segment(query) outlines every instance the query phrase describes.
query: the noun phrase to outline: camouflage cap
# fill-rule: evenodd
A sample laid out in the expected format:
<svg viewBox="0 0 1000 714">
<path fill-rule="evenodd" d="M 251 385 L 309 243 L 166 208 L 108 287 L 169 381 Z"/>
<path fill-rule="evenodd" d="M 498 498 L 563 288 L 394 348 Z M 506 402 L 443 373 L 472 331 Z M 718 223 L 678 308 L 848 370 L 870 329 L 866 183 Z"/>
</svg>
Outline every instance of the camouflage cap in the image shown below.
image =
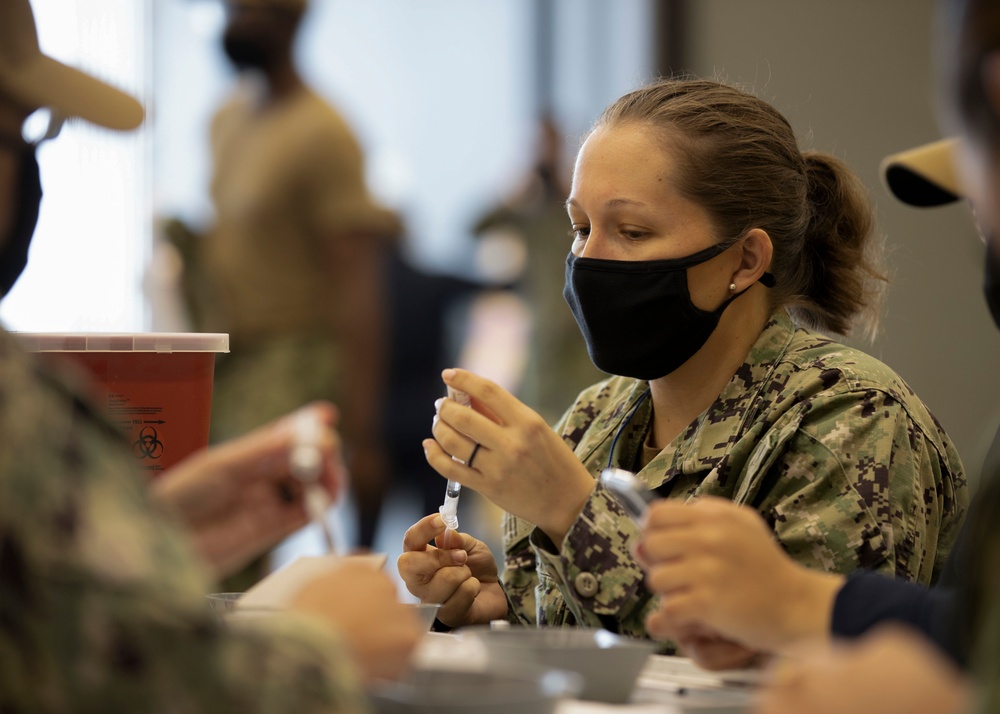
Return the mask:
<svg viewBox="0 0 1000 714">
<path fill-rule="evenodd" d="M 881 175 L 886 186 L 897 199 L 911 205 L 921 207 L 939 206 L 954 202 L 963 197 L 954 161 L 957 139 L 950 138 L 937 141 L 888 156 L 881 163 Z"/>
</svg>

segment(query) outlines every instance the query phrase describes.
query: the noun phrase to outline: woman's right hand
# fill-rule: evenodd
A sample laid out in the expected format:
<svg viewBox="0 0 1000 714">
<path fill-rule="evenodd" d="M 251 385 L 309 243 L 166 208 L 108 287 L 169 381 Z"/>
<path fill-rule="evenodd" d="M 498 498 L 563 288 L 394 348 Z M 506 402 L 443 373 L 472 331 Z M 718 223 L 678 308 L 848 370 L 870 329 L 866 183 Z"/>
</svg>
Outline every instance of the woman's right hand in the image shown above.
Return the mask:
<svg viewBox="0 0 1000 714">
<path fill-rule="evenodd" d="M 507 602 L 499 579 L 496 561 L 487 545 L 467 534 L 448 531 L 439 514 L 432 514 L 420 520 L 406 531 L 403 541 L 403 552 L 397 560 L 398 570 L 409 592 L 424 602 L 442 604 L 437 617 L 439 621 L 451 627 L 488 623 L 492 620 L 507 618 Z"/>
</svg>

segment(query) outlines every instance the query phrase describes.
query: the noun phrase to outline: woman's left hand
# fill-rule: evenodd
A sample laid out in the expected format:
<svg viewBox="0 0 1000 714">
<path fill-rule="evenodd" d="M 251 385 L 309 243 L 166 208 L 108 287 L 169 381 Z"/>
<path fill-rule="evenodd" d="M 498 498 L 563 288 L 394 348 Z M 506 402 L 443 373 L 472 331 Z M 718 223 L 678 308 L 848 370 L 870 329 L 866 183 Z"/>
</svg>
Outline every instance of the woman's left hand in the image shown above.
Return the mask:
<svg viewBox="0 0 1000 714">
<path fill-rule="evenodd" d="M 222 576 L 232 573 L 307 523 L 302 484 L 291 473 L 290 452 L 293 447 L 296 412 L 242 436 L 196 453 L 175 466 L 152 483 L 152 496 L 186 527 L 199 554 Z M 339 438 L 332 428 L 338 415 L 335 406 L 324 402 L 318 402 L 302 408 L 314 411 L 322 426 L 319 443 L 321 454 L 319 482 L 332 503 L 346 477 L 341 455 Z"/>
<path fill-rule="evenodd" d="M 438 400 L 433 429 L 434 439 L 424 440 L 423 445 L 428 463 L 441 475 L 473 489 L 501 508 L 538 526 L 557 544 L 561 542 L 594 488 L 596 482 L 573 452 L 541 417 L 495 383 L 464 370 L 448 369 L 442 374 L 445 384 L 472 397 L 472 410 L 449 399 Z"/>
</svg>

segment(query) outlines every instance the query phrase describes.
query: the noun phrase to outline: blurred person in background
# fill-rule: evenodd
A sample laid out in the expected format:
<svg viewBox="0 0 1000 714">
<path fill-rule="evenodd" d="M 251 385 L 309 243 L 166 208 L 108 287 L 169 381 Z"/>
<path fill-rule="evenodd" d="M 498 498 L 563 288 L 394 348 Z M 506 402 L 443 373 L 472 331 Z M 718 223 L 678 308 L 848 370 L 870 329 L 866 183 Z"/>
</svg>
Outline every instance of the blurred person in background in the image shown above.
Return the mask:
<svg viewBox="0 0 1000 714">
<path fill-rule="evenodd" d="M 118 429 L 92 404 L 82 373 L 47 369 L 19 347 L 16 337 L 0 328 L 0 710 L 13 712 L 144 711 L 359 712 L 367 709 L 363 688 L 365 678 L 392 677 L 404 671 L 420 630 L 413 613 L 398 601 L 393 581 L 366 565 L 347 564 L 307 585 L 293 601 L 292 612 L 261 627 L 226 628 L 211 614 L 205 595 L 218 589 L 214 582 L 307 522 L 301 488 L 291 474 L 292 420 L 284 417 L 251 433 L 191 456 L 147 488 Z M 62 118 L 74 117 L 117 130 L 135 129 L 143 120 L 143 109 L 132 97 L 40 53 L 31 7 L 27 0 L 0 2 L 0 297 L 6 295 L 25 268 L 43 193 L 35 146 L 22 139 L 23 121 L 40 106 L 52 111 L 49 139 L 56 135 Z M 323 423 L 321 485 L 333 496 L 344 478 L 334 407 L 320 403 L 308 406 Z"/>
<path fill-rule="evenodd" d="M 463 369 L 444 372 L 445 383 L 472 396 L 473 411 L 443 398 L 425 451 L 439 474 L 474 489 L 507 511 L 504 536 L 506 562 L 501 585 L 493 555 L 474 537 L 463 533 L 456 548 L 438 515 L 425 517 L 407 532 L 398 568 L 412 594 L 441 604 L 440 623 L 452 627 L 506 617 L 519 623 L 600 627 L 635 636 L 647 636 L 646 618 L 660 603 L 632 550 L 642 533 L 598 477 L 608 466 L 635 472 L 644 485 L 676 503 L 711 496 L 748 505 L 797 564 L 840 574 L 864 567 L 925 585 L 938 579 L 961 522 L 967 498 L 964 470 L 953 444 L 924 404 L 897 374 L 873 357 L 838 343 L 822 333 L 844 333 L 877 317 L 878 295 L 884 280 L 872 206 L 857 176 L 835 156 L 801 149 L 785 117 L 749 92 L 710 80 L 661 80 L 626 95 L 605 110 L 578 153 L 568 206 L 574 237 L 566 268 L 565 293 L 597 366 L 615 376 L 586 390 L 554 429 L 499 386 Z M 729 667 L 755 662 L 756 652 L 736 647 L 725 652 Z"/>
<path fill-rule="evenodd" d="M 312 399 L 327 399 L 341 406 L 343 435 L 362 544 L 369 547 L 388 475 L 379 422 L 386 376 L 386 266 L 393 242 L 402 230 L 397 216 L 376 203 L 365 186 L 363 150 L 344 118 L 302 80 L 293 56 L 296 38 L 308 10 L 307 0 L 224 0 L 227 17 L 221 48 L 240 77 L 235 91 L 216 113 L 211 126 L 213 223 L 202 236 L 187 233 L 177 224 L 167 227 L 185 258 L 187 296 L 195 330 L 230 333 L 231 352 L 217 361 L 211 435 L 213 442 L 240 434 Z M 265 573 L 266 561 L 244 574 L 249 583 Z"/>
<path fill-rule="evenodd" d="M 442 395 L 441 371 L 456 360 L 466 335 L 468 306 L 486 287 L 483 283 L 459 276 L 429 271 L 411 261 L 403 250 L 394 250 L 386 270 L 388 298 L 388 378 L 383 394 L 384 401 L 382 423 L 390 475 L 380 507 L 394 494 L 398 494 L 420 509 L 418 514 L 434 511 L 444 498 L 445 487 L 440 478 L 425 460 L 421 443 L 426 433 L 429 404 Z M 360 535 L 360 547 L 371 547 L 377 537 L 382 509 L 373 507 Z M 459 504 L 461 519 L 471 512 L 472 502 L 467 499 Z"/>
<path fill-rule="evenodd" d="M 536 155 L 532 167 L 514 194 L 479 218 L 472 229 L 480 242 L 479 249 L 484 261 L 491 259 L 498 250 L 517 254 L 520 270 L 512 286 L 513 290 L 524 299 L 530 311 L 530 333 L 523 375 L 516 391 L 518 398 L 541 415 L 550 424 L 555 424 L 566 408 L 583 389 L 601 378 L 601 373 L 592 363 L 573 315 L 562 296 L 562 286 L 551 278 L 561 270 L 565 261 L 565 244 L 557 238 L 565 231 L 566 219 L 565 201 L 570 193 L 563 151 L 565 137 L 553 116 L 545 115 L 539 119 Z"/>
</svg>

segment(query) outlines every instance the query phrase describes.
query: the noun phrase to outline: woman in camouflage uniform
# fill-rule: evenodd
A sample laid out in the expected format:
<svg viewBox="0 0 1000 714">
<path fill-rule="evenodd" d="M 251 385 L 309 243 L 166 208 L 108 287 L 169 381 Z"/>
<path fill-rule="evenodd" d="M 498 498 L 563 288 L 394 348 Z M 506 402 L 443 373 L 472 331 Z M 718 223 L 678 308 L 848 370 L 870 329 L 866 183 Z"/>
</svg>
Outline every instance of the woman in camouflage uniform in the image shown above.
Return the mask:
<svg viewBox="0 0 1000 714">
<path fill-rule="evenodd" d="M 663 80 L 622 97 L 604 112 L 578 154 L 568 208 L 574 238 L 567 264 L 565 293 L 598 367 L 614 376 L 585 391 L 553 430 L 498 386 L 465 371 L 446 371 L 444 382 L 473 396 L 475 411 L 441 400 L 431 439 L 424 442 L 429 462 L 443 475 L 475 489 L 507 511 L 504 530 L 505 568 L 502 586 L 485 546 L 463 533 L 460 547 L 437 550 L 422 545 L 445 532 L 440 520 L 430 515 L 408 531 L 399 565 L 412 593 L 443 604 L 440 622 L 453 626 L 505 616 L 516 622 L 601 627 L 641 637 L 657 601 L 631 551 L 639 531 L 596 477 L 608 466 L 632 470 L 661 497 L 688 500 L 712 495 L 750 506 L 762 516 L 785 551 L 809 568 L 845 574 L 861 566 L 925 584 L 936 580 L 966 507 L 966 481 L 955 447 L 928 410 L 897 374 L 871 356 L 837 343 L 824 333 L 845 334 L 860 323 L 872 328 L 882 277 L 872 209 L 856 176 L 830 154 L 800 151 L 790 125 L 772 106 L 737 88 L 706 80 Z"/>
</svg>

